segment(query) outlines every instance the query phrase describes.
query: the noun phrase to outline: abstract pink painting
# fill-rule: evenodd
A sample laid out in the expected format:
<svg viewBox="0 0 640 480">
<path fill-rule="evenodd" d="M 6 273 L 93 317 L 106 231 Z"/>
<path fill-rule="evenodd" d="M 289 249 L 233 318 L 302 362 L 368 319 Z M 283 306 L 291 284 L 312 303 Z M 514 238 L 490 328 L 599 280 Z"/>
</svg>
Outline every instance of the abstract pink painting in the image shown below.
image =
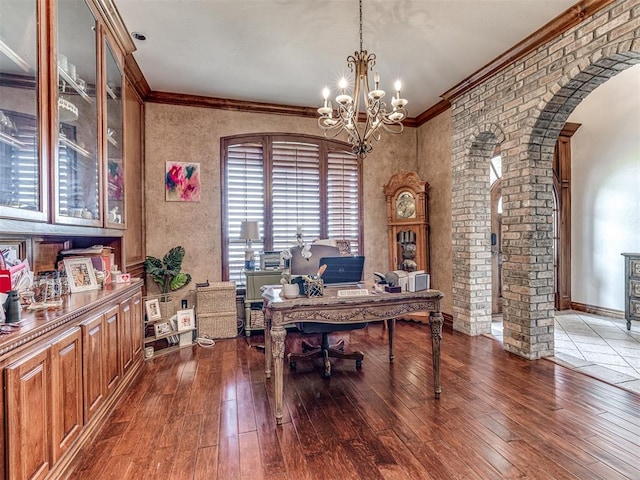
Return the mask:
<svg viewBox="0 0 640 480">
<path fill-rule="evenodd" d="M 195 202 L 199 202 L 201 193 L 200 176 L 200 164 L 187 162 L 166 162 L 165 187 L 166 196 L 165 197 L 166 201 Z"/>
</svg>

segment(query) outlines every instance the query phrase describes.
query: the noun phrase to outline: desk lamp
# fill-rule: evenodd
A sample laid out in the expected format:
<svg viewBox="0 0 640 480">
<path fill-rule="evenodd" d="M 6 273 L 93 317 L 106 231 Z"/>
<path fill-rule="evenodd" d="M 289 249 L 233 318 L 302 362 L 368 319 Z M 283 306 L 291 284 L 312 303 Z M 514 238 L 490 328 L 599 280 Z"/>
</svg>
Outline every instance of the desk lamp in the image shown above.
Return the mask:
<svg viewBox="0 0 640 480">
<path fill-rule="evenodd" d="M 240 238 L 246 241 L 245 259 L 244 266 L 245 270 L 250 271 L 255 270 L 255 260 L 254 255 L 255 253 L 252 249 L 252 240 L 258 240 L 259 238 L 258 221 L 245 221 L 247 220 L 241 222 L 240 229 Z"/>
</svg>

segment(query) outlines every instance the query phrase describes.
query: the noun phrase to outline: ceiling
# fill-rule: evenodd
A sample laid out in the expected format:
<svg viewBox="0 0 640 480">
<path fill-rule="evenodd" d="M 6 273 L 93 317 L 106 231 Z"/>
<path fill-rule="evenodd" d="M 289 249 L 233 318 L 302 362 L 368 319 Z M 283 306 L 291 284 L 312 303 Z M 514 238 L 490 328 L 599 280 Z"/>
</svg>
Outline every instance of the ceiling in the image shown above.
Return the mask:
<svg viewBox="0 0 640 480">
<path fill-rule="evenodd" d="M 146 34 L 147 41 L 134 40 L 137 49 L 133 54 L 152 91 L 195 95 L 303 107 L 319 107 L 322 99 L 321 91 L 326 84 L 335 96 L 337 82 L 341 76 L 349 73 L 345 58 L 359 49 L 358 16 L 358 0 L 114 0 L 128 31 Z M 407 99 L 409 116 L 415 117 L 440 101 L 442 94 L 572 6 L 578 0 L 363 0 L 363 48 L 376 54 L 381 87 L 391 97 L 394 81 L 399 78 L 403 83 L 402 96 Z"/>
</svg>

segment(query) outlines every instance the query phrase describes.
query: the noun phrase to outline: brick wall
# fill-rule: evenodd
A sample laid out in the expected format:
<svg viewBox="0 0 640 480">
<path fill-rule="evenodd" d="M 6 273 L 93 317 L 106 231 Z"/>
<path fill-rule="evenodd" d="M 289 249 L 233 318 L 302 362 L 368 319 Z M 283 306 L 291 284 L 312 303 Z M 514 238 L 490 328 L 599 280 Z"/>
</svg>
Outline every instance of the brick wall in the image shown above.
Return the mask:
<svg viewBox="0 0 640 480">
<path fill-rule="evenodd" d="M 491 332 L 491 279 L 489 161 L 496 145 L 500 143 L 503 166 L 503 287 L 504 349 L 530 359 L 553 355 L 554 302 L 553 233 L 552 217 L 554 200 L 552 173 L 552 159 L 556 139 L 570 113 L 591 91 L 620 71 L 640 62 L 640 0 L 619 0 L 452 101 L 452 194 L 454 279 L 453 284 L 454 329 L 473 335 Z"/>
</svg>

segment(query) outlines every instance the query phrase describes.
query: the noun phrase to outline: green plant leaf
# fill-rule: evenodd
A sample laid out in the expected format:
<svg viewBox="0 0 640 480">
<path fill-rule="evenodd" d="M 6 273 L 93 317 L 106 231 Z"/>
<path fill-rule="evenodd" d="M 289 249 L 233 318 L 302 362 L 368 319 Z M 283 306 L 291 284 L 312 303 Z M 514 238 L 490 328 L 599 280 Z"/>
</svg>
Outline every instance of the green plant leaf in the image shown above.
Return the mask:
<svg viewBox="0 0 640 480">
<path fill-rule="evenodd" d="M 191 281 L 191 275 L 186 273 L 179 273 L 172 279 L 170 283 L 170 287 L 171 291 L 173 291 L 185 286 Z"/>
<path fill-rule="evenodd" d="M 181 246 L 174 247 L 164 256 L 163 261 L 166 267 L 166 269 L 172 271 L 173 274 L 180 272 L 182 262 L 185 255 L 185 249 Z"/>
</svg>

